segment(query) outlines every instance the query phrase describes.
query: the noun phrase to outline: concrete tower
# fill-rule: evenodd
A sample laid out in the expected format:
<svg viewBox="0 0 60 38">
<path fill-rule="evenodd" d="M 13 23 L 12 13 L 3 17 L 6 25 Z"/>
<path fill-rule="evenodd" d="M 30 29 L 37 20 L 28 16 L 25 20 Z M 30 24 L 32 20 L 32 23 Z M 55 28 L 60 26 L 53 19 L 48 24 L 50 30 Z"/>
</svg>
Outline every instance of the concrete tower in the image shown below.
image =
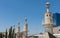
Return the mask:
<svg viewBox="0 0 60 38">
<path fill-rule="evenodd" d="M 24 33 L 23 38 L 27 38 L 28 34 L 28 29 L 27 18 L 25 18 L 24 30 Z"/>
<path fill-rule="evenodd" d="M 16 33 L 16 38 L 20 38 L 20 23 L 18 23 L 17 34 Z"/>
<path fill-rule="evenodd" d="M 50 33 L 53 34 L 53 23 L 52 14 L 49 9 L 50 7 L 50 3 L 48 2 L 46 2 L 46 6 L 47 10 L 45 14 L 45 20 L 43 24 L 45 28 L 45 31 Z"/>
<path fill-rule="evenodd" d="M 20 32 L 20 23 L 18 21 L 18 32 Z"/>
</svg>

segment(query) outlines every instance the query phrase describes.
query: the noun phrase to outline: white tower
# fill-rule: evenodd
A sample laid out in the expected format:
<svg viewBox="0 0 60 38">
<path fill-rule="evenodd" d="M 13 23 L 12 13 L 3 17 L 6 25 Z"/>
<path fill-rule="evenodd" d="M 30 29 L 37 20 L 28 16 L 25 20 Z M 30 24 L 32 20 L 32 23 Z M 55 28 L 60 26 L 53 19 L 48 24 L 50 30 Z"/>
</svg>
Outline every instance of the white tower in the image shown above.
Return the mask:
<svg viewBox="0 0 60 38">
<path fill-rule="evenodd" d="M 20 23 L 18 23 L 17 33 L 16 34 L 16 38 L 20 38 Z"/>
<path fill-rule="evenodd" d="M 20 23 L 18 23 L 18 32 L 20 32 Z"/>
<path fill-rule="evenodd" d="M 27 18 L 25 18 L 24 30 L 24 33 L 23 38 L 27 38 L 28 34 L 28 29 Z"/>
<path fill-rule="evenodd" d="M 53 34 L 53 23 L 52 14 L 49 9 L 50 7 L 50 3 L 48 2 L 47 1 L 46 6 L 47 10 L 45 14 L 45 20 L 43 24 L 45 28 L 45 31 L 50 33 Z"/>
</svg>

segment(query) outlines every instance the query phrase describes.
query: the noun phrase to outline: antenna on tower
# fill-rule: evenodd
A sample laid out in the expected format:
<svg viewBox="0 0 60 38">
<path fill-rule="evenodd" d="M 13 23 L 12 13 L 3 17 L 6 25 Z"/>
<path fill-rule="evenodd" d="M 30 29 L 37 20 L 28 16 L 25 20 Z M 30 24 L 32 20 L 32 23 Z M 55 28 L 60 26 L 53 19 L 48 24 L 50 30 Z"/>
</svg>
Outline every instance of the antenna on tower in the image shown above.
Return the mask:
<svg viewBox="0 0 60 38">
<path fill-rule="evenodd" d="M 25 23 L 27 23 L 27 18 L 25 16 Z"/>
<path fill-rule="evenodd" d="M 20 32 L 20 22 L 18 22 L 18 32 Z"/>
<path fill-rule="evenodd" d="M 49 1 L 48 3 L 47 1 L 46 4 L 47 12 L 51 11 L 49 10 L 50 6 L 50 5 Z"/>
<path fill-rule="evenodd" d="M 20 24 L 20 22 L 18 22 L 18 27 Z"/>
</svg>

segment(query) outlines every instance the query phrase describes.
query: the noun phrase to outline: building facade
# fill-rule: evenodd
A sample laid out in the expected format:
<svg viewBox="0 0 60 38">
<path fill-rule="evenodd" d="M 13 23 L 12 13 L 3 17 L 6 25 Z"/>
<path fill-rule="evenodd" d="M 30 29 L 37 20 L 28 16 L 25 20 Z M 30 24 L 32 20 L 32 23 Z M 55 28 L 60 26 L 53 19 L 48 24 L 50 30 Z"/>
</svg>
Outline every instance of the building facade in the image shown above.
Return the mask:
<svg viewBox="0 0 60 38">
<path fill-rule="evenodd" d="M 55 26 L 57 27 L 53 27 L 53 33 L 56 34 L 60 34 L 60 26 Z"/>
<path fill-rule="evenodd" d="M 53 13 L 53 17 L 55 24 L 55 26 L 60 26 L 60 13 Z"/>
</svg>

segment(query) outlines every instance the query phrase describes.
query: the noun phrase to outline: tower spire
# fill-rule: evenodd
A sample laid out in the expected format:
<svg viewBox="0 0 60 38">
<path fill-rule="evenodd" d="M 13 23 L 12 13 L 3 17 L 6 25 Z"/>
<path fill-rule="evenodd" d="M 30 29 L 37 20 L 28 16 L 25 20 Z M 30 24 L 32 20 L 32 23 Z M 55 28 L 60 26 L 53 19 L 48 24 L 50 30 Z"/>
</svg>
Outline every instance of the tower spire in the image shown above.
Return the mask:
<svg viewBox="0 0 60 38">
<path fill-rule="evenodd" d="M 50 9 L 50 4 L 51 3 L 47 2 L 46 3 L 47 12 L 50 12 L 49 7 Z"/>
<path fill-rule="evenodd" d="M 46 11 L 45 15 L 45 19 L 43 20 L 45 20 L 43 24 L 45 28 L 45 31 L 50 33 L 53 34 L 53 23 L 52 14 L 49 9 L 50 7 L 50 3 L 48 2 L 46 2 L 47 13 Z"/>
<path fill-rule="evenodd" d="M 25 18 L 25 23 L 27 23 L 27 18 Z"/>
<path fill-rule="evenodd" d="M 24 29 L 24 37 L 22 38 L 27 38 L 28 33 L 28 29 L 27 18 L 25 18 Z"/>
<path fill-rule="evenodd" d="M 18 22 L 18 32 L 20 32 L 20 22 Z"/>
<path fill-rule="evenodd" d="M 27 31 L 27 24 L 28 26 L 27 22 L 27 18 L 25 18 L 24 30 L 25 31 Z"/>
</svg>

